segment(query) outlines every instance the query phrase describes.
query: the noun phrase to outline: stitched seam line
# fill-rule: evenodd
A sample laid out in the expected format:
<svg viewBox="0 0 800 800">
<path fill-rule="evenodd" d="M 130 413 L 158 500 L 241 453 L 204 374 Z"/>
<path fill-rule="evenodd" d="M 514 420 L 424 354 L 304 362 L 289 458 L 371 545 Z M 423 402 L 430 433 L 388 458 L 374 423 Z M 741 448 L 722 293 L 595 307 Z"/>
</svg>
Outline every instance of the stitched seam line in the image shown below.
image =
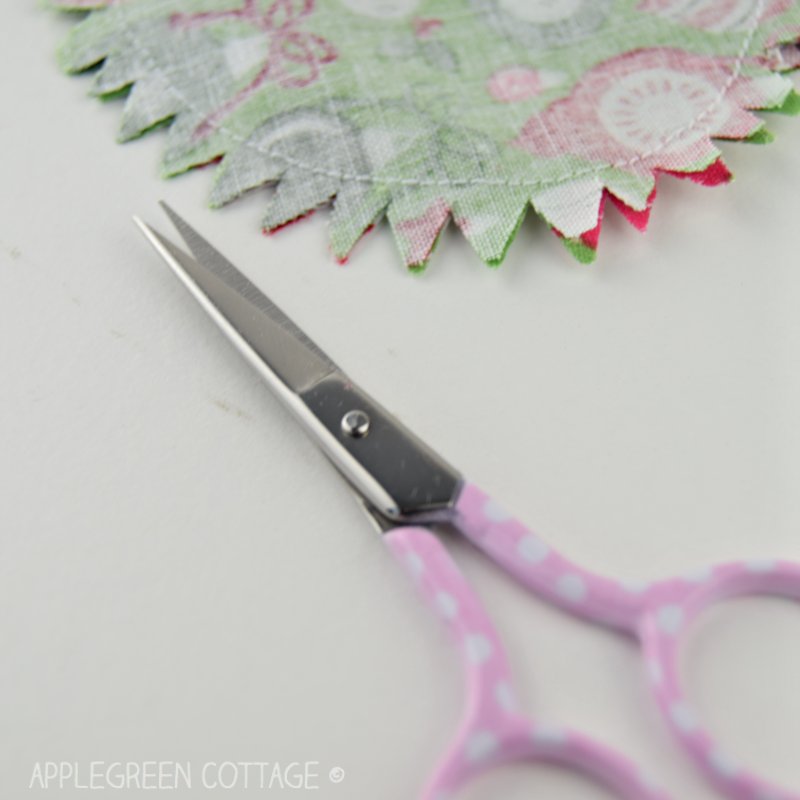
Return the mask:
<svg viewBox="0 0 800 800">
<path fill-rule="evenodd" d="M 557 177 L 528 180 L 518 180 L 499 178 L 431 179 L 389 176 L 381 177 L 376 175 L 329 170 L 309 164 L 282 153 L 274 152 L 250 142 L 249 139 L 223 124 L 215 129 L 229 138 L 233 143 L 272 158 L 278 158 L 288 165 L 306 172 L 343 181 L 386 185 L 438 187 L 501 186 L 524 188 L 536 188 L 553 186 L 578 178 L 591 175 L 610 169 L 622 169 L 636 165 L 663 151 L 674 141 L 686 133 L 696 129 L 719 108 L 733 85 L 740 77 L 745 58 L 756 33 L 763 13 L 765 0 L 759 0 L 751 15 L 751 23 L 740 49 L 736 56 L 732 72 L 708 107 L 690 122 L 672 132 L 656 146 L 627 160 L 598 165 L 567 172 Z M 143 53 L 144 66 L 151 68 L 154 74 L 165 76 L 146 44 L 126 37 L 129 45 Z M 200 115 L 204 113 L 190 103 L 185 96 L 170 84 L 172 93 L 187 111 Z"/>
</svg>

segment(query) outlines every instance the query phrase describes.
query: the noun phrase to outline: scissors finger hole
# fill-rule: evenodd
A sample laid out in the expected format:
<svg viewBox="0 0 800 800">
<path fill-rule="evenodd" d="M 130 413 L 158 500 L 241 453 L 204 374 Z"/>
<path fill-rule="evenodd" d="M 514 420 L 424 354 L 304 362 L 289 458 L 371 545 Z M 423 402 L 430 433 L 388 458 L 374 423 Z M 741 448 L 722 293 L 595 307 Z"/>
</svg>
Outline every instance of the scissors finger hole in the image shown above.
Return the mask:
<svg viewBox="0 0 800 800">
<path fill-rule="evenodd" d="M 770 597 L 740 597 L 715 604 L 702 611 L 681 645 L 680 674 L 687 691 L 688 702 L 679 702 L 670 712 L 676 725 L 688 729 L 702 721 L 721 744 L 715 755 L 721 770 L 734 770 L 741 764 L 788 787 L 800 787 L 800 766 L 797 759 L 797 744 L 800 738 L 800 609 L 797 604 Z"/>
<path fill-rule="evenodd" d="M 567 800 L 620 800 L 621 795 L 597 780 L 572 771 L 566 768 L 544 762 L 535 764 L 515 763 L 500 766 L 476 778 L 450 800 L 488 800 L 492 798 L 503 798 L 503 800 L 528 800 L 532 798 L 563 798 Z"/>
</svg>

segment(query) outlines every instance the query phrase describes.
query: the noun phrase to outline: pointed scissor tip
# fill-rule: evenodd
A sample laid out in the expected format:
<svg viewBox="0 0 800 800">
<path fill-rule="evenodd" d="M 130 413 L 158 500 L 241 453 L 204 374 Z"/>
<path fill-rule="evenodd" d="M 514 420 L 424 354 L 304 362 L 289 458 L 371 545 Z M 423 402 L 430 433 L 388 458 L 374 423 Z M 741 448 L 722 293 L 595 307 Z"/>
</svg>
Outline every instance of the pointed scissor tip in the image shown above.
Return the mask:
<svg viewBox="0 0 800 800">
<path fill-rule="evenodd" d="M 183 222 L 179 215 L 168 205 L 166 201 L 160 199 L 159 204 L 164 211 L 173 223 L 179 222 Z M 137 214 L 132 217 L 134 223 L 148 236 L 149 236 L 155 232 L 153 228 L 143 221 Z"/>
<path fill-rule="evenodd" d="M 157 235 L 155 231 L 137 215 L 133 215 L 132 219 L 134 223 L 151 243 L 155 245 L 157 242 Z"/>
<path fill-rule="evenodd" d="M 148 241 L 162 257 L 170 267 L 177 274 L 183 279 L 185 269 L 182 262 L 190 258 L 177 248 L 138 216 L 134 216 L 133 220 Z"/>
<path fill-rule="evenodd" d="M 184 220 L 178 215 L 166 201 L 160 199 L 159 204 L 162 209 L 167 215 L 173 223 L 176 225 L 180 223 L 186 224 Z"/>
</svg>

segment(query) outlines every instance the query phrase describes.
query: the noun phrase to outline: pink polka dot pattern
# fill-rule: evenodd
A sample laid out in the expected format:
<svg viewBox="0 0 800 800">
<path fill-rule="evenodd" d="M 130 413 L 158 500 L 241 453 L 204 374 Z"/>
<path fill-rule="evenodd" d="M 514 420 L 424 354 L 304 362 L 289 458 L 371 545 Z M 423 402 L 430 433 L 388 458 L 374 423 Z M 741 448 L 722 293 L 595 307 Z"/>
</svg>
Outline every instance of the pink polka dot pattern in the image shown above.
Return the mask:
<svg viewBox="0 0 800 800">
<path fill-rule="evenodd" d="M 715 565 L 672 579 L 640 584 L 610 579 L 593 573 L 566 559 L 473 485 L 464 485 L 455 508 L 453 524 L 462 534 L 530 591 L 576 617 L 619 631 L 639 641 L 643 649 L 646 676 L 664 720 L 696 765 L 720 794 L 733 800 L 800 800 L 800 794 L 778 788 L 738 764 L 712 739 L 686 698 L 679 681 L 678 654 L 685 629 L 711 604 L 744 595 L 772 595 L 800 601 L 800 565 L 772 559 Z M 532 721 L 517 710 L 508 660 L 498 637 L 481 604 L 437 539 L 422 528 L 398 528 L 387 535 L 387 543 L 410 571 L 425 599 L 439 614 L 462 649 L 468 685 L 468 707 L 454 742 L 422 796 L 426 800 L 444 800 L 475 776 L 499 764 L 514 760 L 549 761 L 598 779 L 628 800 L 664 800 L 667 796 L 659 792 L 624 758 L 578 733 Z"/>
<path fill-rule="evenodd" d="M 641 608 L 643 593 L 632 592 L 618 581 L 609 580 L 592 574 L 561 556 L 529 529 L 510 515 L 502 513 L 495 502 L 473 486 L 467 485 L 463 489 L 456 508 L 456 525 L 463 534 L 519 581 L 551 602 L 588 619 L 628 631 L 632 631 Z"/>
<path fill-rule="evenodd" d="M 423 597 L 444 623 L 461 650 L 467 679 L 467 707 L 461 725 L 451 746 L 422 794 L 423 800 L 445 800 L 474 777 L 496 766 L 512 761 L 546 762 L 579 771 L 613 789 L 625 800 L 667 800 L 667 796 L 653 787 L 630 762 L 615 752 L 579 733 L 551 725 L 543 725 L 525 716 L 518 710 L 507 656 L 498 636 L 481 603 L 439 541 L 429 531 L 419 528 L 398 528 L 386 535 L 388 546 L 412 577 Z"/>
</svg>

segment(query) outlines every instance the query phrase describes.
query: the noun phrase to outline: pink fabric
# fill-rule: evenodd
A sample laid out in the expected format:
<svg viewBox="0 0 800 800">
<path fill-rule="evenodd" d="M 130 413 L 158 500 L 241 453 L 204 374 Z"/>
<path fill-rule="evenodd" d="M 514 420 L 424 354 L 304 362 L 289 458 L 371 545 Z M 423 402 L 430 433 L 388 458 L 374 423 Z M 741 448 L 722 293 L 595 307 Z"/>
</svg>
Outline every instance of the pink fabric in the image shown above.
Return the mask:
<svg viewBox="0 0 800 800">
<path fill-rule="evenodd" d="M 734 59 L 701 57 L 678 49 L 656 48 L 629 52 L 606 61 L 586 73 L 569 95 L 528 120 L 513 144 L 531 154 L 552 157 L 568 152 L 642 175 L 649 175 L 655 170 L 676 170 L 695 171 L 684 166 L 707 164 L 718 156 L 709 138 L 710 133 L 720 138 L 746 138 L 761 125 L 760 121 L 747 110 L 757 93 L 746 78 L 736 76 Z M 658 96 L 667 108 L 671 99 L 680 97 L 688 105 L 697 104 L 696 114 L 683 130 L 675 131 L 671 119 L 660 120 L 664 130 L 641 116 L 647 114 L 641 101 Z M 708 109 L 708 99 L 727 87 L 728 94 Z M 607 98 L 604 106 L 597 98 Z"/>
</svg>

